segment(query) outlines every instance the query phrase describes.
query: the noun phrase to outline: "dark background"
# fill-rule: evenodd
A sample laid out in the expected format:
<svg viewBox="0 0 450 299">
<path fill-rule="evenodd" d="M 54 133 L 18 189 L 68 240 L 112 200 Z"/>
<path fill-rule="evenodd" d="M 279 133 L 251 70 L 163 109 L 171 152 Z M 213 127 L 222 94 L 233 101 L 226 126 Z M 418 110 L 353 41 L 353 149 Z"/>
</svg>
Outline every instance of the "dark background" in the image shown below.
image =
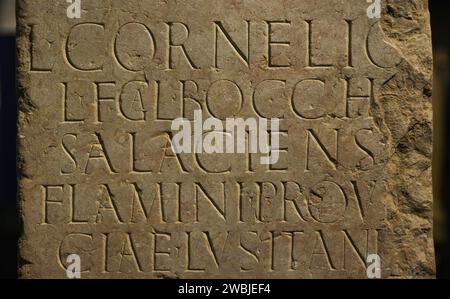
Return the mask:
<svg viewBox="0 0 450 299">
<path fill-rule="evenodd" d="M 430 0 L 431 21 L 432 25 L 435 68 L 433 96 L 435 115 L 433 178 L 435 210 L 435 239 L 437 272 L 438 278 L 450 278 L 450 183 L 450 121 L 450 88 L 450 1 Z M 15 83 L 15 63 L 14 0 L 0 0 L 0 278 L 17 278 L 17 241 L 19 233 L 19 221 L 17 215 L 16 190 L 16 159 L 15 155 L 16 145 L 16 112 Z"/>
<path fill-rule="evenodd" d="M 434 115 L 434 150 L 433 173 L 434 201 L 434 231 L 436 254 L 437 272 L 438 278 L 450 278 L 450 178 L 450 90 L 449 86 L 450 80 L 450 2 L 446 1 L 430 0 L 431 21 L 433 38 L 434 70 L 434 89 L 433 93 Z"/>
<path fill-rule="evenodd" d="M 0 278 L 15 278 L 17 275 L 17 249 L 18 223 L 16 199 L 16 171 L 15 160 L 16 110 L 15 87 L 15 48 L 14 25 L 14 8 L 14 0 L 0 0 Z"/>
</svg>

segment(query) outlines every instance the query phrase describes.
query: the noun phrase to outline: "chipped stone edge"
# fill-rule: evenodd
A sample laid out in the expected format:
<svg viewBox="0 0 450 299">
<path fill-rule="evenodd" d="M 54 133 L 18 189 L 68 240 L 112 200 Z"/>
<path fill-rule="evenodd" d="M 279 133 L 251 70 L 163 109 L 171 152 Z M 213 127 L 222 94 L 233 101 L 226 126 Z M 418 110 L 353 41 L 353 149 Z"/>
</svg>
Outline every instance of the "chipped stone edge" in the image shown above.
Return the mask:
<svg viewBox="0 0 450 299">
<path fill-rule="evenodd" d="M 379 107 L 381 111 L 374 112 L 383 119 L 384 127 L 391 131 L 390 127 L 384 121 L 383 113 L 395 113 L 399 120 L 408 123 L 408 129 L 402 138 L 390 142 L 389 154 L 391 157 L 385 166 L 389 180 L 388 193 L 385 199 L 387 216 L 386 226 L 387 234 L 381 244 L 381 254 L 385 253 L 390 256 L 389 267 L 382 277 L 389 278 L 435 278 L 436 270 L 433 237 L 433 223 L 432 162 L 432 143 L 433 121 L 432 98 L 433 64 L 431 38 L 430 18 L 428 6 L 428 0 L 388 0 L 383 2 L 383 13 L 380 26 L 388 42 L 399 51 L 403 61 L 399 66 L 399 78 L 393 78 L 396 88 L 389 90 L 387 86 L 382 86 L 380 93 L 377 97 Z M 406 168 L 415 166 L 407 165 L 409 154 L 421 156 L 423 160 L 428 162 L 429 167 L 416 177 L 405 177 Z M 396 95 L 400 100 L 401 108 L 406 108 L 394 112 L 381 100 L 387 93 Z M 417 27 L 409 30 L 401 22 L 406 20 L 407 25 L 409 16 L 414 16 L 411 22 L 418 21 Z M 430 150 L 424 153 L 421 148 L 411 142 L 426 137 L 422 146 Z M 407 78 L 415 78 L 413 87 L 409 89 Z M 406 153 L 399 153 L 399 145 L 406 146 Z M 426 57 L 420 57 L 419 49 L 425 49 Z"/>
<path fill-rule="evenodd" d="M 16 145 L 17 153 L 16 157 L 17 179 L 17 193 L 19 220 L 19 233 L 20 231 L 18 246 L 18 274 L 19 278 L 33 278 L 33 266 L 35 259 L 35 254 L 31 245 L 29 244 L 26 236 L 32 231 L 27 226 L 25 217 L 27 200 L 29 196 L 25 194 L 24 190 L 26 186 L 27 175 L 25 167 L 26 163 L 26 146 L 24 142 L 23 133 L 29 124 L 29 119 L 30 115 L 36 108 L 28 93 L 27 88 L 30 78 L 27 67 L 30 60 L 30 55 L 28 49 L 28 39 L 30 32 L 26 25 L 25 19 L 27 14 L 27 1 L 23 0 L 17 0 L 16 3 L 16 86 L 17 108 L 17 130 Z"/>
</svg>

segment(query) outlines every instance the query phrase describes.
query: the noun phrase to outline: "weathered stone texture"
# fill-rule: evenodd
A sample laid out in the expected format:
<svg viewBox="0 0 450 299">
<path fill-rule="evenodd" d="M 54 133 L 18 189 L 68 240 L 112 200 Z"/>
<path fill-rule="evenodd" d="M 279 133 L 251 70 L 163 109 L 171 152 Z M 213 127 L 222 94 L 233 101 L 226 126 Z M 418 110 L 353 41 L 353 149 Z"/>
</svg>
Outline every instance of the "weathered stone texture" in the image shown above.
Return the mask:
<svg viewBox="0 0 450 299">
<path fill-rule="evenodd" d="M 66 277 L 67 255 L 79 254 L 84 278 L 366 278 L 367 255 L 380 254 L 383 278 L 430 278 L 435 274 L 432 228 L 432 195 L 431 172 L 432 146 L 432 55 L 427 0 L 385 0 L 380 20 L 367 18 L 367 1 L 355 0 L 240 0 L 177 0 L 82 1 L 81 19 L 68 19 L 66 1 L 22 1 L 18 1 L 18 73 L 19 130 L 18 141 L 19 200 L 23 229 L 20 245 L 20 275 L 27 278 Z M 172 120 L 182 117 L 192 119 L 195 110 L 202 110 L 204 118 L 280 118 L 280 159 L 272 166 L 259 164 L 259 154 L 175 154 L 170 147 Z"/>
</svg>

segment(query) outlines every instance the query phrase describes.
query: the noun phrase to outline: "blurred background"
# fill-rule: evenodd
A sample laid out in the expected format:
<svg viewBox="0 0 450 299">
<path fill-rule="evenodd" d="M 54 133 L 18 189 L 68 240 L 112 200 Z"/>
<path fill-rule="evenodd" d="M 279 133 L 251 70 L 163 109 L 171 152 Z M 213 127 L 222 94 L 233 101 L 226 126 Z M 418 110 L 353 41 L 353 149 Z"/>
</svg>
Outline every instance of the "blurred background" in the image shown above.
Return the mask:
<svg viewBox="0 0 450 299">
<path fill-rule="evenodd" d="M 15 0 L 0 0 L 0 278 L 13 278 L 17 277 L 17 249 L 18 223 L 16 200 L 16 186 L 15 145 L 16 126 L 15 71 Z"/>
<path fill-rule="evenodd" d="M 435 115 L 435 131 L 433 172 L 435 223 L 434 229 L 438 278 L 450 278 L 450 153 L 450 92 L 450 1 L 434 0 L 429 0 L 430 5 L 433 40 L 435 71 L 433 96 Z M 15 164 L 16 126 L 15 71 L 15 0 L 0 0 L 0 278 L 17 278 L 17 240 L 19 233 L 16 199 L 16 168 Z"/>
<path fill-rule="evenodd" d="M 449 153 L 450 149 L 450 90 L 449 86 L 450 80 L 450 2 L 446 1 L 430 0 L 431 21 L 433 40 L 434 72 L 434 85 L 433 94 L 434 116 L 434 146 L 433 169 L 434 207 L 434 230 L 437 270 L 438 278 L 450 278 L 450 185 L 450 157 Z"/>
</svg>

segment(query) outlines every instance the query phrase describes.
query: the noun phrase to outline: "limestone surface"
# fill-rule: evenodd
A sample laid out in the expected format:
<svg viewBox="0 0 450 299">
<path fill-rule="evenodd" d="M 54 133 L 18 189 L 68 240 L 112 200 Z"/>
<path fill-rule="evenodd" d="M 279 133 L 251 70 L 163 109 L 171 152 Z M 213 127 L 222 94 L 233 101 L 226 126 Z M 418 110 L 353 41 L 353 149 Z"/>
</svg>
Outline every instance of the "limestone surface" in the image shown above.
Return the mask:
<svg viewBox="0 0 450 299">
<path fill-rule="evenodd" d="M 432 53 L 427 0 L 385 0 L 378 15 L 377 4 L 359 0 L 80 0 L 80 5 L 50 0 L 19 0 L 17 6 L 18 147 L 19 199 L 22 234 L 20 241 L 20 276 L 26 278 L 116 278 L 433 278 L 435 273 L 432 227 L 432 195 L 431 172 L 432 146 Z M 183 145 L 195 150 L 178 152 L 176 121 L 188 124 L 193 140 L 183 139 Z M 235 143 L 229 151 L 219 150 L 229 136 Z M 239 121 L 247 125 L 236 140 Z M 255 144 L 254 136 L 271 137 Z M 242 145 L 243 151 L 236 150 L 234 145 Z M 268 153 L 277 157 L 273 160 L 267 159 Z M 262 151 L 266 144 L 271 152 Z"/>
</svg>

